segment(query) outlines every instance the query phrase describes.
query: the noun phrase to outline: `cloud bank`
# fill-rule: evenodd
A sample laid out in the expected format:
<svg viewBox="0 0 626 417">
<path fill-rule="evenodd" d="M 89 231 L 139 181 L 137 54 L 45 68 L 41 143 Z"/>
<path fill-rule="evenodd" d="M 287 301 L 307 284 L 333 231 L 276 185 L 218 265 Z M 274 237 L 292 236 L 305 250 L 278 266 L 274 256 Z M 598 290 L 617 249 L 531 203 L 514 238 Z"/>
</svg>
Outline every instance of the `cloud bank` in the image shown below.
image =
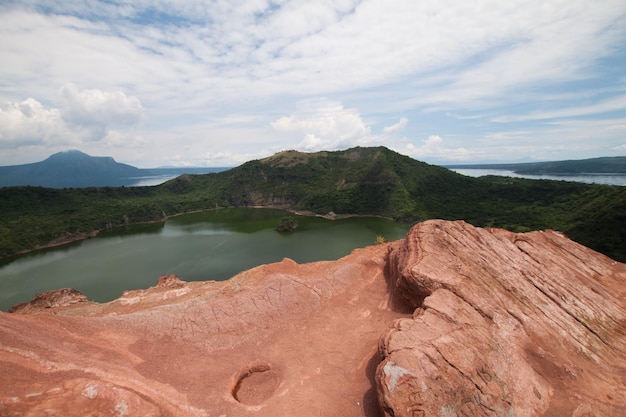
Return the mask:
<svg viewBox="0 0 626 417">
<path fill-rule="evenodd" d="M 284 116 L 270 124 L 278 131 L 285 132 L 296 132 L 295 137 L 303 136 L 301 140 L 297 143 L 296 148 L 306 151 L 312 151 L 344 149 L 365 144 L 371 140 L 370 128 L 366 126 L 358 112 L 354 109 L 347 109 L 339 102 L 321 99 L 316 99 L 298 103 L 298 112 L 289 116 Z"/>
<path fill-rule="evenodd" d="M 73 84 L 66 84 L 61 91 L 63 99 L 59 107 L 46 108 L 43 104 L 30 97 L 20 102 L 9 102 L 0 108 L 0 147 L 7 148 L 31 147 L 36 145 L 57 146 L 80 146 L 86 141 L 103 141 L 109 143 L 124 144 L 120 139 L 121 134 L 111 129 L 116 126 L 134 126 L 144 118 L 144 110 L 138 98 L 126 95 L 120 91 L 108 92 L 96 89 L 80 90 Z"/>
<path fill-rule="evenodd" d="M 108 1 L 60 2 L 48 0 L 7 1 L 0 5 L 0 61 L 0 87 L 0 164 L 21 162 L 73 143 L 97 154 L 108 153 L 123 161 L 175 161 L 209 164 L 225 162 L 224 155 L 232 155 L 232 162 L 282 149 L 314 150 L 381 143 L 405 151 L 410 143 L 415 155 L 444 160 L 461 153 L 434 152 L 435 136 L 443 137 L 450 150 L 466 149 L 468 154 L 498 161 L 522 157 L 577 158 L 619 153 L 625 131 L 620 113 L 626 111 L 626 4 L 621 0 L 583 1 L 550 0 L 542 2 L 485 0 L 481 2 L 437 1 L 334 0 L 311 2 L 291 0 L 199 1 Z M 561 136 L 575 122 L 583 129 L 568 139 Z M 492 140 L 498 134 L 517 138 L 518 144 Z M 130 137 L 128 149 L 118 137 Z M 597 120 L 602 129 L 593 129 L 591 118 Z"/>
<path fill-rule="evenodd" d="M 74 84 L 66 84 L 62 89 L 63 101 L 63 116 L 68 122 L 80 125 L 113 126 L 117 125 L 126 126 L 131 126 L 137 124 L 144 116 L 144 110 L 139 99 L 133 96 L 128 96 L 120 91 L 108 92 L 97 89 L 79 90 Z"/>
</svg>

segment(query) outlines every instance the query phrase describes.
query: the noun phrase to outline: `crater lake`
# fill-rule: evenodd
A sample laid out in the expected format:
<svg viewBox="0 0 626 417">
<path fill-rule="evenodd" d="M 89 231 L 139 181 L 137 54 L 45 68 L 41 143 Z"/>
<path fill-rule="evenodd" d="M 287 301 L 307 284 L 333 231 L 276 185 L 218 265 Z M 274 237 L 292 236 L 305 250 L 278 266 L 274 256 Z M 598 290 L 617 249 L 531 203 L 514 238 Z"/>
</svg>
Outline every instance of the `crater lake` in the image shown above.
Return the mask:
<svg viewBox="0 0 626 417">
<path fill-rule="evenodd" d="M 187 281 L 224 280 L 253 267 L 289 258 L 299 263 L 337 259 L 346 255 L 356 248 L 374 245 L 378 236 L 391 240 L 403 239 L 410 225 L 375 217 L 354 217 L 336 220 L 328 220 L 320 217 L 294 216 L 299 228 L 294 232 L 280 233 L 275 230 L 281 218 L 290 214 L 284 211 L 271 209 L 219 209 L 173 217 L 162 223 L 134 225 L 103 232 L 94 238 L 0 260 L 0 310 L 7 311 L 10 306 L 31 300 L 37 293 L 68 287 L 79 290 L 92 301 L 107 302 L 119 297 L 124 290 L 141 289 L 154 286 L 162 275 L 175 274 Z"/>
</svg>

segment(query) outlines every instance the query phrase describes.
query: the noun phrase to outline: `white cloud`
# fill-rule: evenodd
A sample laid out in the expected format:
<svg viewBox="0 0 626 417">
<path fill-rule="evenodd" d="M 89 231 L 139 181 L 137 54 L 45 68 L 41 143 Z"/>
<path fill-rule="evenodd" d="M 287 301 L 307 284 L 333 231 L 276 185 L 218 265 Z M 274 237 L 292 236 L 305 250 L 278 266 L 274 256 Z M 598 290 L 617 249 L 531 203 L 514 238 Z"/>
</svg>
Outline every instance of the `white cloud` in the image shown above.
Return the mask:
<svg viewBox="0 0 626 417">
<path fill-rule="evenodd" d="M 87 133 L 80 129 L 73 130 L 68 127 L 63 118 L 59 109 L 47 109 L 35 99 L 29 98 L 19 102 L 9 102 L 0 108 L 0 144 L 3 148 L 12 147 L 18 147 L 56 143 L 72 144 L 77 142 Z"/>
<path fill-rule="evenodd" d="M 83 17 L 44 14 L 16 9 L 0 10 L 0 37 L 11 41 L 0 44 L 0 61 L 12 63 L 1 67 L 0 72 L 1 76 L 14 81 L 15 85 L 11 90 L 18 92 L 22 89 L 37 92 L 36 99 L 50 101 L 58 94 L 58 88 L 69 81 L 81 85 L 96 85 L 108 88 L 117 85 L 132 85 L 143 84 L 142 77 L 149 80 L 157 62 L 151 56 L 138 49 L 124 36 L 116 36 L 121 32 L 115 32 L 105 23 L 95 22 Z M 23 96 L 32 94 L 22 92 Z"/>
<path fill-rule="evenodd" d="M 115 130 L 108 130 L 102 140 L 103 145 L 112 148 L 117 148 L 121 147 L 128 148 L 135 148 L 147 145 L 146 144 L 146 140 L 141 135 L 137 135 L 131 132 L 122 132 Z"/>
<path fill-rule="evenodd" d="M 439 135 L 431 135 L 418 147 L 411 143 L 407 144 L 404 149 L 398 150 L 401 152 L 418 159 L 424 159 L 457 160 L 466 160 L 474 156 L 474 153 L 464 147 L 450 148 L 444 146 L 444 141 Z"/>
<path fill-rule="evenodd" d="M 304 151 L 374 144 L 396 145 L 393 135 L 400 132 L 407 138 L 423 138 L 430 132 L 440 132 L 447 141 L 466 133 L 467 142 L 435 146 L 436 142 L 412 145 L 414 153 L 462 155 L 462 150 L 478 152 L 486 132 L 503 129 L 493 125 L 496 115 L 509 122 L 535 125 L 540 118 L 583 118 L 597 115 L 611 103 L 618 112 L 624 84 L 622 67 L 626 34 L 626 3 L 622 0 L 603 0 L 600 8 L 596 0 L 532 2 L 524 0 L 467 2 L 448 0 L 434 2 L 370 0 L 270 1 L 135 0 L 68 2 L 47 0 L 11 1 L 0 6 L 0 63 L 0 102 L 20 103 L 27 96 L 42 104 L 36 119 L 3 108 L 2 142 L 5 147 L 30 142 L 47 143 L 65 141 L 95 145 L 123 147 L 124 137 L 134 146 L 149 142 L 145 157 L 153 161 L 170 159 L 173 149 L 181 149 L 190 161 L 207 151 L 253 155 L 260 149 L 289 149 L 297 145 Z M 581 96 L 582 84 L 589 97 L 573 108 L 562 92 Z M 593 142 L 615 150 L 615 136 L 596 136 Z M 399 114 L 406 117 L 387 127 L 376 125 L 377 120 L 398 120 Z M 548 130 L 528 138 L 528 150 L 534 137 L 548 138 Z M 454 121 L 438 112 L 462 115 Z M 373 135 L 370 126 L 380 131 L 382 137 Z M 230 118 L 234 123 L 224 126 L 223 119 Z M 323 95 L 327 100 L 306 100 Z M 528 126 L 513 126 L 520 131 Z M 534 147 L 547 145 L 536 141 Z M 481 117 L 463 117 L 471 113 Z"/>
<path fill-rule="evenodd" d="M 128 126 L 136 124 L 144 117 L 144 111 L 138 99 L 120 92 L 107 92 L 96 89 L 79 91 L 74 85 L 68 84 L 62 88 L 63 99 L 61 108 L 47 108 L 37 100 L 29 98 L 19 102 L 8 102 L 0 108 L 0 145 L 4 148 L 17 148 L 34 145 L 55 147 L 64 146 L 79 147 L 89 141 L 100 141 L 107 146 L 128 146 L 138 141 L 143 141 L 137 136 L 109 129 L 116 126 Z"/>
<path fill-rule="evenodd" d="M 416 88 L 421 88 L 421 94 L 407 100 L 407 105 L 432 105 L 435 110 L 446 109 L 497 107 L 501 103 L 524 102 L 529 92 L 537 88 L 545 94 L 542 87 L 586 80 L 603 75 L 595 73 L 594 65 L 602 58 L 613 55 L 626 36 L 626 27 L 624 23 L 625 3 L 618 0 L 608 1 L 598 8 L 596 3 L 582 1 L 574 4 L 565 0 L 555 0 L 550 2 L 532 3 L 515 1 L 485 5 L 479 16 L 478 9 L 468 10 L 466 17 L 474 21 L 469 22 L 452 11 L 453 17 L 459 19 L 455 30 L 466 39 L 456 39 L 456 46 L 468 47 L 467 52 L 454 55 L 460 59 L 449 66 L 437 65 L 438 70 L 414 81 Z M 444 40 L 435 42 L 432 46 L 444 47 Z M 436 33 L 452 41 L 439 29 Z"/>
<path fill-rule="evenodd" d="M 264 152 L 259 153 L 223 152 L 209 152 L 203 155 L 203 165 L 217 167 L 226 167 L 237 166 L 247 161 L 254 159 L 259 159 L 268 156 L 268 154 Z"/>
<path fill-rule="evenodd" d="M 341 103 L 325 99 L 315 99 L 304 101 L 299 103 L 297 112 L 289 116 L 282 117 L 270 124 L 278 131 L 285 132 L 295 132 L 301 134 L 303 138 L 296 147 L 305 151 L 334 150 L 367 144 L 372 140 L 369 126 L 365 124 L 360 115 L 355 109 L 345 109 Z"/>
<path fill-rule="evenodd" d="M 3 37 L 15 39 L 20 48 L 0 48 L 0 61 L 17 63 L 16 67 L 2 70 L 17 76 L 30 68 L 50 68 L 42 75 L 41 84 L 60 85 L 68 79 L 80 85 L 94 85 L 108 78 L 111 85 L 135 84 L 140 91 L 162 99 L 170 95 L 207 102 L 237 99 L 242 94 L 257 97 L 287 93 L 318 94 L 384 85 L 414 74 L 437 75 L 446 88 L 437 95 L 426 94 L 418 100 L 429 101 L 463 101 L 496 95 L 512 87 L 545 80 L 578 78 L 589 62 L 608 52 L 621 33 L 615 20 L 625 8 L 620 0 L 606 0 L 601 8 L 592 2 L 571 3 L 565 0 L 556 0 L 548 4 L 523 1 L 488 1 L 482 4 L 443 0 L 437 3 L 402 1 L 367 0 L 363 1 L 321 2 L 284 1 L 280 3 L 261 1 L 233 2 L 122 2 L 116 7 L 92 3 L 76 10 L 71 6 L 45 3 L 46 8 L 75 16 L 41 15 L 32 11 L 5 13 L 0 18 Z"/>
<path fill-rule="evenodd" d="M 586 116 L 618 111 L 626 111 L 626 95 L 621 95 L 597 102 L 593 104 L 584 106 L 569 106 L 565 108 L 554 110 L 549 110 L 533 112 L 526 114 L 511 116 L 503 116 L 492 119 L 496 122 L 508 122 L 534 120 L 554 119 L 561 118 L 568 118 L 580 116 Z"/>
<path fill-rule="evenodd" d="M 388 134 L 392 134 L 405 129 L 408 123 L 408 119 L 404 117 L 399 120 L 399 122 L 393 125 L 389 126 L 383 128 L 383 133 Z"/>
<path fill-rule="evenodd" d="M 118 91 L 110 92 L 97 89 L 79 90 L 74 84 L 66 84 L 62 89 L 62 94 L 64 99 L 63 108 L 63 117 L 70 122 L 80 125 L 113 126 L 125 126 L 137 124 L 144 116 L 144 110 L 138 98 L 134 96 L 128 96 L 122 92 Z"/>
</svg>

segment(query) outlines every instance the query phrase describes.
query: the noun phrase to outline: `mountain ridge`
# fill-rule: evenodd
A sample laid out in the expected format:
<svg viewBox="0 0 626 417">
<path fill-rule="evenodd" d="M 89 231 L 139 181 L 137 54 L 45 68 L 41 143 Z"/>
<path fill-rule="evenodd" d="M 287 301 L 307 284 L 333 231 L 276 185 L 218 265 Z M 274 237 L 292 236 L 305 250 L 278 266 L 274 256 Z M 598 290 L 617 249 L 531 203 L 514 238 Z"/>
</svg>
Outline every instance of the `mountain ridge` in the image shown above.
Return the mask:
<svg viewBox="0 0 626 417">
<path fill-rule="evenodd" d="M 143 177 L 165 175 L 180 175 L 184 173 L 198 173 L 217 172 L 225 168 L 205 168 L 195 167 L 177 168 L 173 167 L 161 168 L 138 168 L 131 165 L 118 162 L 111 156 L 92 156 L 78 150 L 66 150 L 51 155 L 43 161 L 33 163 L 0 167 L 0 187 L 19 186 L 37 186 L 55 188 L 70 188 L 116 186 L 129 186 L 137 183 L 137 179 Z"/>
<path fill-rule="evenodd" d="M 127 185 L 125 179 L 142 175 L 142 171 L 138 168 L 129 165 L 116 162 L 112 157 L 95 157 L 77 150 L 69 150 L 53 154 L 42 161 L 28 164 L 0 167 L 0 186 L 16 186 L 21 185 L 42 186 L 56 188 L 117 185 Z"/>
<path fill-rule="evenodd" d="M 90 236 L 100 230 L 135 223 L 164 221 L 169 216 L 197 211 L 228 207 L 270 207 L 319 214 L 379 215 L 410 223 L 431 219 L 463 220 L 480 227 L 499 227 L 518 232 L 545 229 L 559 230 L 579 242 L 618 260 L 626 260 L 626 187 L 569 182 L 501 177 L 472 178 L 458 174 L 446 168 L 421 162 L 383 147 L 375 147 L 308 154 L 291 151 L 277 154 L 271 157 L 247 162 L 238 167 L 221 172 L 199 175 L 183 175 L 157 186 L 54 189 L 35 187 L 0 187 L 0 256 L 7 256 L 57 242 Z"/>
<path fill-rule="evenodd" d="M 127 186 L 136 184 L 139 177 L 166 175 L 199 174 L 224 171 L 233 167 L 216 167 L 212 168 L 192 167 L 174 167 L 138 168 L 131 165 L 118 162 L 111 156 L 92 156 L 78 150 L 66 150 L 51 155 L 43 161 L 18 165 L 0 166 L 0 187 L 17 186 L 38 186 L 56 188 L 119 186 Z M 626 156 L 622 157 L 603 157 L 578 160 L 571 160 L 519 163 L 491 164 L 448 164 L 431 166 L 442 166 L 449 169 L 486 169 L 509 170 L 519 174 L 537 175 L 546 174 L 558 174 L 567 175 L 591 173 L 626 173 Z M 285 169 L 307 162 L 310 158 L 327 157 L 333 152 L 323 151 L 310 153 L 293 150 L 286 150 L 257 161 L 279 167 L 281 163 Z M 356 156 L 362 147 L 347 149 L 346 161 Z"/>
</svg>

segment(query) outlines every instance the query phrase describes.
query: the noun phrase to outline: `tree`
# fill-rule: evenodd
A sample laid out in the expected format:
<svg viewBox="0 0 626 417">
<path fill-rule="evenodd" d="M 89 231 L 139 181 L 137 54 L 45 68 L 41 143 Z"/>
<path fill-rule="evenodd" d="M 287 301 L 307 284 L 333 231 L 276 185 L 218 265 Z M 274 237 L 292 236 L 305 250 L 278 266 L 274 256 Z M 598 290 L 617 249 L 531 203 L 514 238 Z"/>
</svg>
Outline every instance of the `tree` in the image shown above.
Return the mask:
<svg viewBox="0 0 626 417">
<path fill-rule="evenodd" d="M 291 232 L 295 231 L 298 227 L 298 223 L 297 222 L 293 216 L 286 216 L 280 219 L 279 225 L 275 228 L 279 232 Z"/>
</svg>

